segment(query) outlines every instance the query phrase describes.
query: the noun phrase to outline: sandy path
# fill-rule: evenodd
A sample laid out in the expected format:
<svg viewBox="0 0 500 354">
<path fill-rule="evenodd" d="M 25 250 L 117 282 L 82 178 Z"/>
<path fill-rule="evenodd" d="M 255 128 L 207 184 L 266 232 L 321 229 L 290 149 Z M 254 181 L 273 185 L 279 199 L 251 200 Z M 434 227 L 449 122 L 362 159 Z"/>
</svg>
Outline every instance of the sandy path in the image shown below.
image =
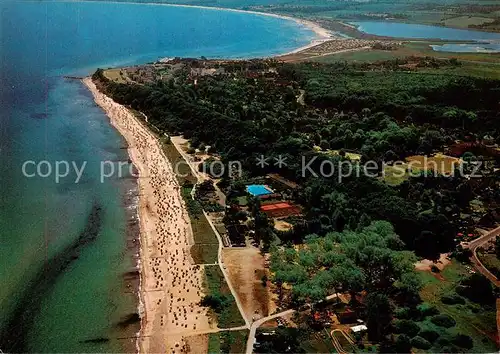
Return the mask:
<svg viewBox="0 0 500 354">
<path fill-rule="evenodd" d="M 140 353 L 165 352 L 186 352 L 187 348 L 185 338 L 192 333 L 212 329 L 206 309 L 198 305 L 203 295 L 203 269 L 193 264 L 190 254 L 190 248 L 193 243 L 191 225 L 180 194 L 180 189 L 172 168 L 155 136 L 146 128 L 125 108 L 97 90 L 90 78 L 85 78 L 84 83 L 91 91 L 97 104 L 106 112 L 112 124 L 123 136 L 129 145 L 128 152 L 139 173 L 138 181 L 140 197 L 139 210 L 141 237 L 141 275 L 140 296 L 141 330 L 137 345 Z"/>
</svg>

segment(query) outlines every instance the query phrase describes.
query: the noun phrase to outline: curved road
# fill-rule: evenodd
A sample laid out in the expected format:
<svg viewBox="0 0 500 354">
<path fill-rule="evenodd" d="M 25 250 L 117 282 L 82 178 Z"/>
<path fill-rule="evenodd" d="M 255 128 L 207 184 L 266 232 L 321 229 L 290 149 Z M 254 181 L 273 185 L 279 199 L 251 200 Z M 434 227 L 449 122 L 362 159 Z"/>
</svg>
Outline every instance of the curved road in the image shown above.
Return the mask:
<svg viewBox="0 0 500 354">
<path fill-rule="evenodd" d="M 294 309 L 289 309 L 263 318 L 262 318 L 252 323 L 249 334 L 246 347 L 246 354 L 251 354 L 253 351 L 254 339 L 256 332 L 257 328 L 261 326 L 264 323 L 275 318 L 292 314 L 298 310 Z M 324 301 L 328 301 L 338 297 L 338 294 L 333 294 L 326 297 Z M 304 306 L 309 309 L 312 307 L 309 303 Z"/>
<path fill-rule="evenodd" d="M 297 310 L 293 309 L 290 309 L 273 315 L 262 318 L 252 323 L 248 337 L 246 348 L 246 354 L 250 354 L 253 352 L 254 340 L 257 328 L 261 326 L 264 323 L 275 318 L 288 315 L 288 314 L 292 314 Z"/>
<path fill-rule="evenodd" d="M 476 269 L 478 271 L 486 277 L 495 285 L 500 288 L 500 282 L 483 264 L 479 259 L 476 252 L 478 248 L 482 247 L 485 244 L 497 236 L 500 236 L 500 227 L 497 227 L 486 234 L 478 238 L 463 246 L 465 248 L 470 249 L 472 253 L 471 260 L 473 262 Z"/>
</svg>

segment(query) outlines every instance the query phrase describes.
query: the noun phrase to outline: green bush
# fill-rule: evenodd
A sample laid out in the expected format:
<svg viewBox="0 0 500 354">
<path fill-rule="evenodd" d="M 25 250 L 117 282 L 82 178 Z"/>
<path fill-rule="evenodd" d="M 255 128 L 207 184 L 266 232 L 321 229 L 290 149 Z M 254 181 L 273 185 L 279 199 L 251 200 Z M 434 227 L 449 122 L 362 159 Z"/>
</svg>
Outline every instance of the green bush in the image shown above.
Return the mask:
<svg viewBox="0 0 500 354">
<path fill-rule="evenodd" d="M 410 337 L 404 334 L 400 334 L 397 338 L 394 344 L 394 348 L 397 353 L 410 353 L 411 351 L 411 346 L 412 348 Z"/>
<path fill-rule="evenodd" d="M 451 305 L 460 304 L 464 304 L 466 303 L 465 299 L 457 294 L 456 294 L 452 293 L 454 294 L 443 295 L 441 298 L 441 302 L 445 304 Z"/>
<path fill-rule="evenodd" d="M 433 330 L 423 330 L 418 333 L 418 335 L 421 337 L 427 340 L 432 343 L 434 343 L 439 337 L 440 336 L 439 333 Z"/>
<path fill-rule="evenodd" d="M 443 347 L 447 346 L 451 343 L 450 342 L 447 338 L 443 337 L 441 337 L 437 339 L 435 344 L 438 346 Z M 444 349 L 443 351 L 445 352 Z"/>
<path fill-rule="evenodd" d="M 422 319 L 428 316 L 431 316 L 439 314 L 439 310 L 434 306 L 427 303 L 423 303 L 417 307 L 417 309 L 420 313 L 420 315 Z"/>
<path fill-rule="evenodd" d="M 472 349 L 473 347 L 473 341 L 471 337 L 467 335 L 461 334 L 456 334 L 451 338 L 451 342 L 457 346 L 468 349 Z"/>
<path fill-rule="evenodd" d="M 410 337 L 414 337 L 420 330 L 419 326 L 414 322 L 410 320 L 402 319 L 404 320 L 396 320 L 394 321 L 395 333 L 401 333 L 406 334 Z"/>
<path fill-rule="evenodd" d="M 201 305 L 207 307 L 209 307 L 215 311 L 215 312 L 220 313 L 228 303 L 229 302 L 229 298 L 223 294 L 217 293 L 218 294 L 204 296 L 202 300 L 201 301 Z"/>
<path fill-rule="evenodd" d="M 417 336 L 413 338 L 412 337 L 411 342 L 412 346 L 416 348 L 426 350 L 430 348 L 431 348 L 432 344 L 430 342 L 423 338 L 419 336 Z"/>
<path fill-rule="evenodd" d="M 487 278 L 480 274 L 476 273 L 465 279 L 461 281 L 459 285 L 456 288 L 457 293 L 469 299 L 474 302 L 481 304 L 494 304 L 495 296 L 493 291 L 493 287 L 491 283 Z"/>
<path fill-rule="evenodd" d="M 399 319 L 410 319 L 411 315 L 411 309 L 407 307 L 403 307 L 395 310 L 395 317 L 397 317 Z"/>
<path fill-rule="evenodd" d="M 443 314 L 439 314 L 441 315 L 436 315 L 431 318 L 431 322 L 438 326 L 448 328 L 452 327 L 456 325 L 456 321 L 451 317 L 449 315 Z"/>
</svg>

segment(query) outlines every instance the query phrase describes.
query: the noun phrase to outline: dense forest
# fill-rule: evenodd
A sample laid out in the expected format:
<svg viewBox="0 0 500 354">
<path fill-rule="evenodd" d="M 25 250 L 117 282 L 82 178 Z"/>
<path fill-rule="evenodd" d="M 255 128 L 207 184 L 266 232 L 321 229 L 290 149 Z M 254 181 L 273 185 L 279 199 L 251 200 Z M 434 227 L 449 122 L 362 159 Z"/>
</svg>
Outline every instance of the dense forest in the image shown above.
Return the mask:
<svg viewBox="0 0 500 354">
<path fill-rule="evenodd" d="M 467 210 L 474 195 L 473 190 L 493 183 L 491 179 L 472 182 L 460 176 L 416 176 L 395 187 L 363 174 L 344 176 L 339 168 L 327 177 L 304 174 L 302 159 L 315 160 L 310 165 L 312 170 L 319 171 L 322 162 L 326 160 L 337 163 L 348 160 L 345 156 L 324 154 L 331 149 L 347 149 L 358 152 L 364 161 L 372 160 L 379 163 L 403 159 L 407 156 L 440 151 L 458 139 L 480 140 L 485 135 L 498 142 L 500 130 L 495 122 L 499 117 L 500 85 L 498 81 L 409 70 L 404 61 L 396 60 L 379 65 L 338 63 L 330 65 L 307 63 L 301 64 L 263 63 L 258 61 L 225 63 L 225 75 L 209 75 L 197 77 L 195 84 L 189 68 L 205 64 L 195 61 L 165 80 L 144 85 L 122 84 L 108 81 L 99 69 L 94 76 L 115 100 L 145 113 L 157 127 L 171 134 L 182 134 L 191 140 L 191 146 L 208 145 L 221 156 L 222 162 L 240 161 L 248 175 L 262 175 L 276 171 L 303 186 L 297 197 L 306 212 L 306 224 L 278 235 L 283 242 L 302 242 L 307 234 L 325 235 L 330 232 L 366 226 L 368 220 L 388 220 L 409 250 L 430 258 L 454 248 L 458 214 Z M 280 155 L 286 158 L 287 166 L 279 168 L 271 164 L 263 168 L 255 164 L 260 155 L 272 158 Z M 440 61 L 423 58 L 416 66 L 429 68 L 460 64 L 455 61 Z M 496 201 L 498 192 L 490 196 Z"/>
<path fill-rule="evenodd" d="M 271 254 L 272 279 L 278 290 L 278 302 L 298 307 L 305 302 L 315 302 L 335 293 L 351 293 L 351 305 L 367 322 L 369 340 L 383 352 L 408 352 L 413 348 L 452 352 L 472 348 L 473 340 L 466 334 L 446 331 L 455 325 L 453 318 L 422 302 L 419 294 L 422 284 L 413 267 L 417 257 L 437 259 L 442 252 L 452 252 L 459 259 L 468 261 L 468 253 L 458 246 L 457 233 L 464 224 L 463 215 L 471 212 L 471 201 L 480 199 L 488 208 L 495 209 L 500 201 L 496 174 L 483 168 L 481 178 L 471 178 L 468 174 L 474 154 L 469 150 L 462 155 L 467 173 L 444 174 L 421 171 L 396 185 L 387 184 L 382 177 L 384 167 L 376 167 L 375 176 L 362 173 L 345 173 L 344 169 L 359 171 L 363 162 L 374 161 L 379 166 L 414 155 L 433 155 L 460 141 L 471 147 L 478 146 L 486 137 L 490 145 L 500 142 L 499 117 L 500 81 L 442 74 L 441 67 L 461 65 L 456 60 L 421 59 L 397 60 L 376 64 L 286 64 L 268 60 L 214 62 L 203 60 L 180 60 L 181 68 L 169 71 L 162 80 L 153 79 L 144 83 L 119 83 L 109 80 L 101 69 L 92 76 L 98 86 L 118 102 L 146 114 L 150 123 L 169 135 L 181 134 L 190 140 L 191 149 L 208 147 L 225 165 L 238 160 L 244 168 L 243 179 L 225 174 L 219 184 L 226 191 L 229 204 L 245 191 L 244 181 L 271 173 L 278 173 L 300 186 L 291 197 L 301 206 L 303 214 L 289 231 L 277 231 L 261 209 L 258 198 L 248 198 L 248 209 L 255 228 L 254 238 Z M 442 301 L 477 303 L 490 310 L 494 304 L 494 291 L 489 281 L 481 276 L 474 275 L 458 284 Z M 291 329 L 281 329 L 272 341 L 264 341 L 258 352 L 282 352 L 285 344 L 288 351 L 301 352 L 300 341 Z M 308 165 L 312 171 L 320 171 L 322 163 L 327 161 L 341 167 L 328 174 L 304 174 L 303 160 L 313 161 Z M 285 157 L 287 166 L 259 165 L 255 162 L 262 155 L 270 158 Z M 246 219 L 247 215 L 236 208 L 229 208 L 224 219 Z M 202 75 L 200 69 L 224 68 L 210 75 Z M 425 329 L 414 321 L 419 321 L 439 330 Z M 368 294 L 360 304 L 356 300 L 359 293 Z M 350 158 L 348 152 L 360 155 L 360 161 Z M 495 166 L 497 156 L 486 156 L 481 159 L 489 158 Z"/>
</svg>

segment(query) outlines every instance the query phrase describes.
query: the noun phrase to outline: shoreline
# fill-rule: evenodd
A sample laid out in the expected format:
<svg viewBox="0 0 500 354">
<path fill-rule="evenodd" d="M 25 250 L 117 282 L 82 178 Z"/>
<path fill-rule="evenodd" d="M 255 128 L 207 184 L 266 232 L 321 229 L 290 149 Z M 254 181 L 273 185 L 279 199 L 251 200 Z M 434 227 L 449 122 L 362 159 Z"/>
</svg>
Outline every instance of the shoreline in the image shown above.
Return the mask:
<svg viewBox="0 0 500 354">
<path fill-rule="evenodd" d="M 209 319 L 208 310 L 199 305 L 204 291 L 202 286 L 204 274 L 203 268 L 193 263 L 189 252 L 193 242 L 191 226 L 174 171 L 156 136 L 125 107 L 117 103 L 100 91 L 90 77 L 81 80 L 91 93 L 95 102 L 109 118 L 111 124 L 123 137 L 127 142 L 127 151 L 134 166 L 138 172 L 137 187 L 139 194 L 139 202 L 137 208 L 137 216 L 139 223 L 139 242 L 140 256 L 137 262 L 139 273 L 138 310 L 141 320 L 135 346 L 137 352 L 180 352 L 185 346 L 185 338 L 192 332 L 203 330 L 212 330 L 214 326 Z"/>
</svg>

